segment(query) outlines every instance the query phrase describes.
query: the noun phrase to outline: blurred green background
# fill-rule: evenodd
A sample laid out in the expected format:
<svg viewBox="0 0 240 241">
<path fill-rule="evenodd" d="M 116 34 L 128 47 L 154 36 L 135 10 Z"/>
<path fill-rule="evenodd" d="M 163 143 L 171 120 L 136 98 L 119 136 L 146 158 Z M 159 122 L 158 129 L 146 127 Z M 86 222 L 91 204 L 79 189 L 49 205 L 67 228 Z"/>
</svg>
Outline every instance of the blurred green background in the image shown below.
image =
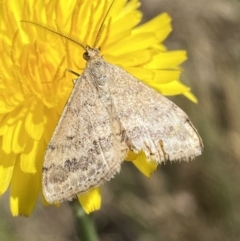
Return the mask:
<svg viewBox="0 0 240 241">
<path fill-rule="evenodd" d="M 203 155 L 188 163 L 167 164 L 159 167 L 151 179 L 147 179 L 135 169 L 131 163 L 124 163 L 121 173 L 113 180 L 102 188 L 103 200 L 102 209 L 93 215 L 101 241 L 200 241 L 211 240 L 224 241 L 228 240 L 235 241 L 240 241 L 240 106 L 239 102 L 240 92 L 240 1 L 234 0 L 142 0 L 141 9 L 144 13 L 144 21 L 148 20 L 161 12 L 167 12 L 173 17 L 173 32 L 165 43 L 170 50 L 179 49 L 186 49 L 188 53 L 188 60 L 183 65 L 184 71 L 180 80 L 190 86 L 200 102 L 196 105 L 182 96 L 170 98 L 176 103 L 187 113 L 199 132 L 203 139 L 205 147 Z M 0 240 L 13 241 L 38 241 L 53 240 L 57 241 L 78 240 L 72 211 L 68 203 L 64 203 L 60 208 L 44 208 L 40 202 L 32 215 L 28 218 L 21 217 L 13 218 L 9 212 L 8 193 L 1 198 L 0 211 Z"/>
</svg>

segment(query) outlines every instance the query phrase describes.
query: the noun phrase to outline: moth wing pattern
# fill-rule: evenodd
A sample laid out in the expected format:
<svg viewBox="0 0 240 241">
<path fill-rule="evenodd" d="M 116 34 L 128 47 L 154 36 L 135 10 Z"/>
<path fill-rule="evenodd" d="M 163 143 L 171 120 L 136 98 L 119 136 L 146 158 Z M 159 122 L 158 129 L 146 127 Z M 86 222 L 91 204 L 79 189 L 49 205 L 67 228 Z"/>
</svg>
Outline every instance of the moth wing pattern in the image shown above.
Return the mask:
<svg viewBox="0 0 240 241">
<path fill-rule="evenodd" d="M 122 69 L 116 66 L 107 63 L 109 71 L 108 70 L 109 86 L 110 90 L 116 110 L 118 116 L 124 128 L 128 141 L 128 148 L 136 153 L 142 150 L 148 159 L 154 160 L 158 163 L 168 160 L 173 161 L 190 160 L 202 153 L 203 145 L 201 138 L 186 114 L 175 104 Z"/>
<path fill-rule="evenodd" d="M 123 161 L 125 153 L 122 153 L 119 146 L 115 142 L 108 113 L 99 98 L 98 92 L 90 80 L 91 77 L 86 69 L 75 83 L 72 93 L 67 103 L 52 137 L 46 151 L 43 168 L 43 177 L 42 179 L 44 196 L 49 203 L 60 202 L 67 200 L 72 200 L 77 194 L 87 192 L 89 188 L 98 186 L 112 178 L 119 172 L 121 163 Z"/>
</svg>

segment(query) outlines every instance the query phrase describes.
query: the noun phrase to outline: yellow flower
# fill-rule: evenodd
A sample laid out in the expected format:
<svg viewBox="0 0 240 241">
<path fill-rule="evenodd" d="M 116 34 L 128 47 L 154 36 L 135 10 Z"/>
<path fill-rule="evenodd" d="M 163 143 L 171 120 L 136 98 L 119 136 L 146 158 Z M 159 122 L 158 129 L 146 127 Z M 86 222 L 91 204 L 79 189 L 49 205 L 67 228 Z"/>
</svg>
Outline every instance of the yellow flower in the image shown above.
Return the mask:
<svg viewBox="0 0 240 241">
<path fill-rule="evenodd" d="M 0 17 L 1 30 L 0 35 L 0 136 L 0 196 L 10 187 L 10 207 L 13 215 L 29 215 L 34 208 L 40 192 L 44 204 L 46 202 L 41 191 L 41 172 L 45 150 L 68 97 L 73 87 L 71 73 L 65 73 L 66 67 L 80 74 L 86 65 L 85 61 L 82 57 L 84 50 L 68 41 L 45 30 L 27 23 L 21 23 L 20 20 L 29 20 L 59 29 L 78 39 L 85 45 L 100 47 L 101 53 L 107 62 L 120 66 L 161 93 L 167 95 L 183 94 L 193 101 L 196 101 L 189 88 L 178 81 L 181 69 L 177 66 L 186 59 L 186 51 L 168 51 L 162 42 L 171 31 L 170 18 L 166 13 L 159 15 L 150 21 L 142 25 L 138 25 L 142 17 L 142 13 L 137 9 L 140 4 L 138 0 L 119 0 L 115 1 L 99 35 L 96 36 L 111 3 L 107 1 L 97 0 L 74 0 L 70 1 L 58 0 L 39 0 L 13 1 L 1 0 Z M 94 211 L 100 207 L 101 199 L 99 189 L 93 189 L 88 193 L 78 197 L 86 212 Z M 137 155 L 129 152 L 128 160 L 134 160 L 133 164 L 144 174 L 148 177 L 156 168 L 156 163 L 148 162 L 142 152 Z"/>
</svg>

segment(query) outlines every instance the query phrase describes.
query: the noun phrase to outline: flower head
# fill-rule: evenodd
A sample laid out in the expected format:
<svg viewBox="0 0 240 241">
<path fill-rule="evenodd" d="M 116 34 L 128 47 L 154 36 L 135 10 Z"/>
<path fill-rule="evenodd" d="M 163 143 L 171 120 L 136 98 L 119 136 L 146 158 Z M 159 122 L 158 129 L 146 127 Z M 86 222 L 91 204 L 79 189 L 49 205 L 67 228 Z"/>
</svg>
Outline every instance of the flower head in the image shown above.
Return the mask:
<svg viewBox="0 0 240 241">
<path fill-rule="evenodd" d="M 99 47 L 106 61 L 121 67 L 161 93 L 167 95 L 183 94 L 195 102 L 195 99 L 188 88 L 179 81 L 180 69 L 178 65 L 186 59 L 185 51 L 168 51 L 162 42 L 171 31 L 170 18 L 166 13 L 159 15 L 143 25 L 139 25 L 143 14 L 137 9 L 140 4 L 138 0 L 127 1 L 123 0 L 115 1 L 108 15 L 110 1 L 93 0 L 53 1 L 44 0 L 12 1 L 2 0 L 0 12 L 1 25 L 0 46 L 0 134 L 0 196 L 10 187 L 10 204 L 13 215 L 29 215 L 33 210 L 40 192 L 43 202 L 46 202 L 42 194 L 41 179 L 44 153 L 64 106 L 73 87 L 71 74 L 65 72 L 66 67 L 80 74 L 85 67 L 86 62 L 82 57 L 84 50 L 63 38 L 54 35 L 50 32 L 27 23 L 21 23 L 20 20 L 28 20 L 46 25 L 69 34 L 85 45 Z M 89 212 L 99 208 L 101 201 L 99 190 L 94 188 L 88 193 L 78 197 L 84 209 Z M 148 176 L 156 169 L 156 163 L 148 162 L 142 153 L 137 154 L 129 153 L 128 157 L 142 173 Z"/>
</svg>

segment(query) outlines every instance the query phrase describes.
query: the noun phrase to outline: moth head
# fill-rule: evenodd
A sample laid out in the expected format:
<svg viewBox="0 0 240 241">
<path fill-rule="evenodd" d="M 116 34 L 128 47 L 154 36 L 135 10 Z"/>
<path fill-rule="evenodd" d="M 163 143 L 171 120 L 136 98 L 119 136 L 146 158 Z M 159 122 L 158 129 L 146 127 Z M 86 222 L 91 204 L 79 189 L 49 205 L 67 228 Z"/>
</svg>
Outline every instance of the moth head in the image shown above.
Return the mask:
<svg viewBox="0 0 240 241">
<path fill-rule="evenodd" d="M 86 46 L 86 50 L 83 54 L 83 58 L 87 61 L 88 61 L 93 58 L 99 56 L 101 55 L 99 55 L 100 53 L 100 49 L 96 48 L 92 48 L 88 46 Z"/>
</svg>

